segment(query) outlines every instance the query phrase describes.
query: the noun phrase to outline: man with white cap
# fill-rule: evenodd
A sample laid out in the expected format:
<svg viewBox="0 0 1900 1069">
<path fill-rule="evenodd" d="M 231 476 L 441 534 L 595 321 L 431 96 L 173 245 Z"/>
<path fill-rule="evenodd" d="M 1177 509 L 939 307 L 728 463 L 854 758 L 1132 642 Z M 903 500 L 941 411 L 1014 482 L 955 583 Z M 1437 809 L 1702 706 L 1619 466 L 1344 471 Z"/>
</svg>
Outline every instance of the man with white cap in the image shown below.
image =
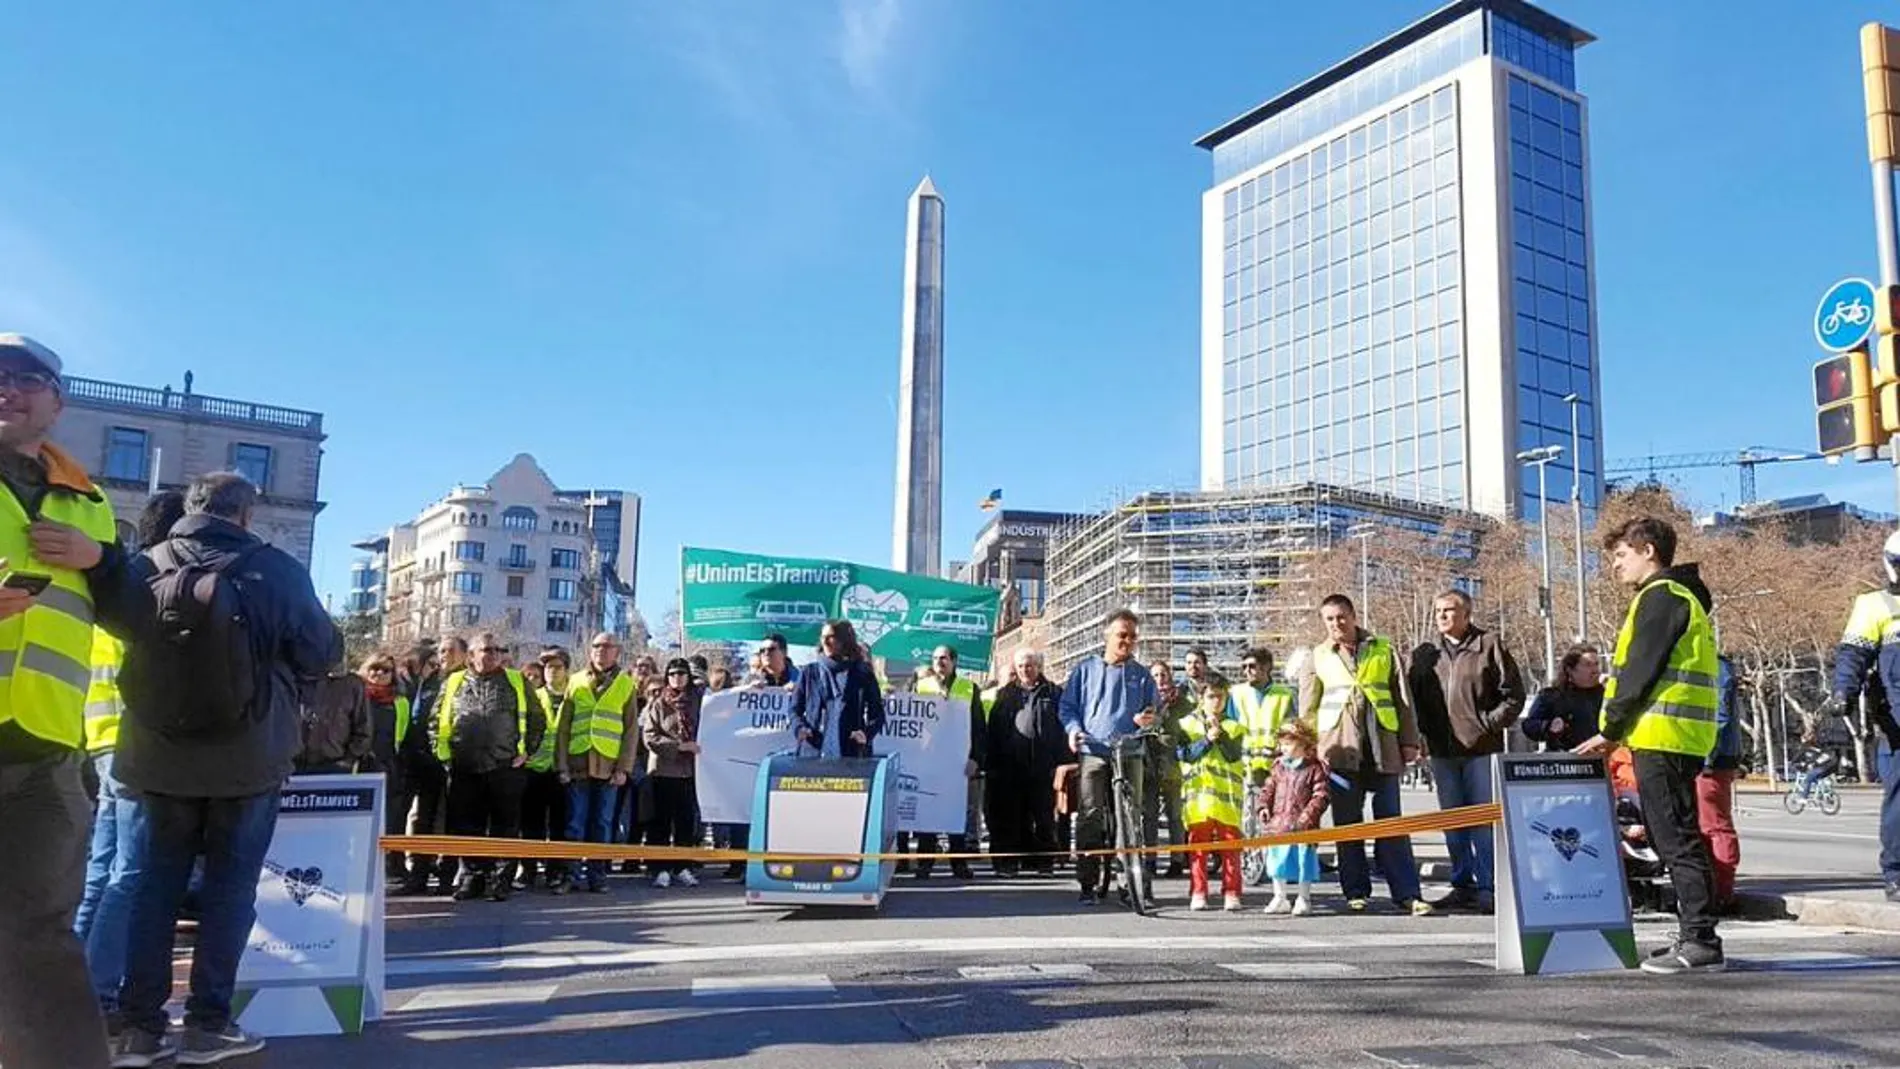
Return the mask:
<svg viewBox="0 0 1900 1069">
<path fill-rule="evenodd" d="M 0 1046 L 10 1069 L 104 1069 L 110 1060 L 98 1004 L 92 993 L 83 949 L 71 927 L 83 884 L 91 809 L 82 782 L 84 704 L 90 681 L 93 624 L 122 631 L 131 587 L 110 504 L 79 463 L 48 441 L 63 410 L 62 361 L 51 349 L 21 334 L 0 334 L 0 662 L 11 669 L 0 681 L 0 859 L 0 962 Z"/>
</svg>

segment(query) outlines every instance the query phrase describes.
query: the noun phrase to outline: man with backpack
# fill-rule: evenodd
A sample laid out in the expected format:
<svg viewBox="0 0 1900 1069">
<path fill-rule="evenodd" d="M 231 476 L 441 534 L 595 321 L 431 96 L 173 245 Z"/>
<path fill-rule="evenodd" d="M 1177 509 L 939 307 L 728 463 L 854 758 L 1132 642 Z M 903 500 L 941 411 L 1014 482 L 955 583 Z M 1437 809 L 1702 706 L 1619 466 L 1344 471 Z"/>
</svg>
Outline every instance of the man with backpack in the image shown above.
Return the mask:
<svg viewBox="0 0 1900 1069">
<path fill-rule="evenodd" d="M 113 1043 L 114 1066 L 138 1069 L 175 1056 L 179 1065 L 206 1065 L 261 1050 L 265 1041 L 238 1029 L 231 1016 L 237 966 L 254 922 L 256 887 L 275 828 L 280 792 L 300 746 L 299 690 L 342 658 L 342 640 L 301 563 L 248 531 L 259 492 L 239 474 L 223 472 L 198 477 L 186 493 L 185 514 L 166 541 L 148 548 L 132 565 L 151 593 L 154 623 L 130 642 L 119 682 L 126 701 L 115 773 L 136 797 L 127 870 L 137 873 L 130 909 L 126 971 Z M 205 874 L 183 1034 L 175 1042 L 168 1034 L 175 926 L 195 861 L 202 856 Z"/>
</svg>

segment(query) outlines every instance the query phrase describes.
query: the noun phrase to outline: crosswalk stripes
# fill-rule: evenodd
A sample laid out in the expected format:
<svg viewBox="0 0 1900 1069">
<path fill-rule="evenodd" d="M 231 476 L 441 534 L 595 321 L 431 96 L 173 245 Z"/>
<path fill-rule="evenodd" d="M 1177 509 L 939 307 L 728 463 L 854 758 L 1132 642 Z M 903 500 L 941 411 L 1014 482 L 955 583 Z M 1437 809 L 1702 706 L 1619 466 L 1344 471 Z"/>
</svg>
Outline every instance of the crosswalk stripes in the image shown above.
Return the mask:
<svg viewBox="0 0 1900 1069">
<path fill-rule="evenodd" d="M 788 974 L 783 975 L 700 977 L 692 979 L 690 991 L 694 998 L 703 998 L 828 994 L 836 992 L 835 985 L 827 974 Z"/>
<path fill-rule="evenodd" d="M 1095 968 L 1086 964 L 1035 964 L 1031 963 L 988 966 L 966 966 L 956 970 L 963 979 L 977 981 L 1023 981 L 1030 982 L 1087 979 L 1095 975 Z"/>
</svg>

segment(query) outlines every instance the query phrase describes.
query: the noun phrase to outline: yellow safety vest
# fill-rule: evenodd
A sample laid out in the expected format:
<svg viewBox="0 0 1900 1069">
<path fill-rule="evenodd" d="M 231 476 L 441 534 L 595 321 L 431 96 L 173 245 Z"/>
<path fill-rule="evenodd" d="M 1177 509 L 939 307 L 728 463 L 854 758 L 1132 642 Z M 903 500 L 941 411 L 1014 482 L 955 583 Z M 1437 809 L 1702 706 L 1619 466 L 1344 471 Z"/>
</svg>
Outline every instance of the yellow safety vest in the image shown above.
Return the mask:
<svg viewBox="0 0 1900 1069">
<path fill-rule="evenodd" d="M 1843 643 L 1875 650 L 1886 641 L 1900 639 L 1900 599 L 1884 589 L 1859 594 L 1854 601 L 1849 620 L 1842 639 Z"/>
<path fill-rule="evenodd" d="M 1207 743 L 1205 717 L 1198 711 L 1182 718 L 1176 724 L 1176 732 L 1187 741 L 1182 751 L 1182 818 L 1188 826 L 1213 821 L 1235 828 L 1242 827 L 1246 790 L 1246 759 L 1231 760 L 1222 751 L 1220 745 Z M 1224 716 L 1220 731 L 1227 740 L 1245 741 L 1248 727 L 1237 719 Z M 1186 755 L 1195 745 L 1207 745 L 1198 759 L 1189 760 Z"/>
<path fill-rule="evenodd" d="M 1318 730 L 1322 733 L 1334 730 L 1356 691 L 1363 694 L 1374 710 L 1380 728 L 1393 733 L 1399 732 L 1399 717 L 1390 684 L 1394 667 L 1394 658 L 1389 642 L 1381 636 L 1370 636 L 1357 648 L 1357 670 L 1349 666 L 1331 642 L 1322 642 L 1314 647 L 1312 656 L 1315 672 L 1323 688 L 1318 709 Z"/>
<path fill-rule="evenodd" d="M 1672 596 L 1682 598 L 1690 608 L 1690 623 L 1672 649 L 1666 667 L 1656 684 L 1642 697 L 1634 723 L 1622 739 L 1631 749 L 1675 753 L 1705 758 L 1713 751 L 1718 735 L 1719 665 L 1712 624 L 1699 599 L 1686 587 L 1669 579 L 1657 578 L 1644 585 L 1631 602 L 1613 652 L 1613 671 L 1620 673 L 1632 640 L 1638 607 L 1645 596 Z M 1615 675 L 1605 684 L 1604 703 L 1605 709 L 1618 693 Z"/>
<path fill-rule="evenodd" d="M 556 743 L 556 731 L 554 725 L 554 710 L 549 709 L 548 705 L 551 700 L 551 693 L 543 687 L 532 692 L 535 699 L 541 706 L 544 718 L 544 732 L 537 750 L 528 757 L 526 766 L 530 771 L 543 772 L 551 770 L 554 766 Z M 526 728 L 525 721 L 522 730 L 524 741 Z"/>
<path fill-rule="evenodd" d="M 974 700 L 978 692 L 973 683 L 968 678 L 958 677 L 952 682 L 948 696 L 954 701 L 962 701 L 970 708 L 972 717 L 983 715 Z M 935 676 L 919 676 L 914 689 L 917 694 L 927 696 L 941 696 L 944 692 L 940 682 Z"/>
<path fill-rule="evenodd" d="M 573 675 L 566 694 L 570 704 L 570 755 L 577 756 L 593 751 L 609 761 L 617 761 L 621 753 L 621 743 L 629 708 L 638 693 L 638 685 L 627 672 L 619 671 L 604 693 L 595 695 L 593 668 Z"/>
<path fill-rule="evenodd" d="M 91 680 L 87 694 L 84 715 L 85 742 L 87 751 L 95 755 L 116 748 L 123 708 L 116 681 L 119 669 L 123 661 L 123 644 L 101 629 L 95 627 L 91 656 Z"/>
<path fill-rule="evenodd" d="M 93 599 L 84 572 L 45 563 L 34 557 L 26 529 L 36 518 L 72 525 L 103 545 L 115 543 L 117 534 L 112 508 L 101 493 L 91 496 L 55 486 L 46 493 L 38 517 L 30 517 L 11 490 L 0 485 L 0 556 L 13 572 L 51 576 L 51 582 L 28 610 L 0 622 L 0 724 L 12 721 L 32 736 L 76 750 L 85 744 L 84 712 L 92 682 L 91 668 L 95 617 Z"/>
<path fill-rule="evenodd" d="M 1231 696 L 1246 730 L 1246 757 L 1249 770 L 1270 771 L 1278 751 L 1278 732 L 1288 718 L 1295 698 L 1291 689 L 1281 684 L 1270 684 L 1263 693 L 1246 683 L 1232 689 Z"/>
<path fill-rule="evenodd" d="M 466 670 L 458 670 L 447 678 L 438 701 L 436 751 L 438 759 L 450 761 L 453 702 L 466 677 Z M 517 755 L 525 754 L 525 738 L 527 725 L 528 699 L 524 677 L 515 668 L 503 670 L 516 695 L 518 722 Z"/>
<path fill-rule="evenodd" d="M 394 700 L 396 719 L 395 750 L 400 751 L 411 721 L 412 709 L 409 698 L 398 695 Z"/>
</svg>

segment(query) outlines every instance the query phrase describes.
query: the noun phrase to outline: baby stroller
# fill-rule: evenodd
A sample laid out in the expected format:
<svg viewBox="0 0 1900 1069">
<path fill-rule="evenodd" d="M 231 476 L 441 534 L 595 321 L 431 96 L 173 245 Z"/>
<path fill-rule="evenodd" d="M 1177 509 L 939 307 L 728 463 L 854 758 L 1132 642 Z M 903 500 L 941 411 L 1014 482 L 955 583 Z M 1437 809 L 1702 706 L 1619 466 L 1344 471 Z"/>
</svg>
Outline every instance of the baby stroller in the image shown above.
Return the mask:
<svg viewBox="0 0 1900 1069">
<path fill-rule="evenodd" d="M 1633 914 L 1650 913 L 1673 914 L 1677 911 L 1677 900 L 1666 867 L 1650 841 L 1638 800 L 1634 796 L 1619 793 L 1616 799 L 1616 820 L 1619 836 L 1619 844 Z"/>
</svg>

